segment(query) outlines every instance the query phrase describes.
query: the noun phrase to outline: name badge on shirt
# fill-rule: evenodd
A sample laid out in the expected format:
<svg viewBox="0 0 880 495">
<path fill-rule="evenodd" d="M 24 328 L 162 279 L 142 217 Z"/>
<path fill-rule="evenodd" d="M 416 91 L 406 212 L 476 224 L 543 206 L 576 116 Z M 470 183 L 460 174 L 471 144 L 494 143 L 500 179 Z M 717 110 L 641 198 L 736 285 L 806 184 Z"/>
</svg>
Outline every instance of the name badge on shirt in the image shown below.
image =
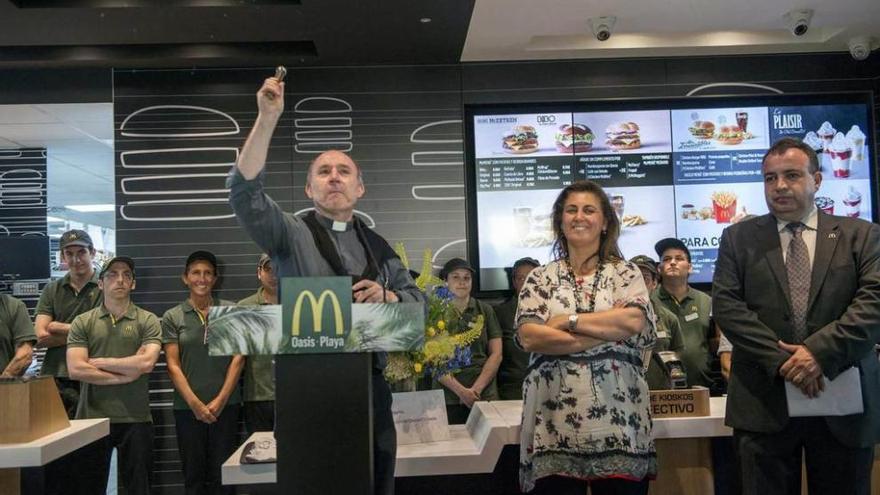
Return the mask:
<svg viewBox="0 0 880 495">
<path fill-rule="evenodd" d="M 667 338 L 668 336 L 667 332 L 665 331 L 658 331 L 656 335 L 658 339 L 659 338 Z"/>
<path fill-rule="evenodd" d="M 695 320 L 699 318 L 699 317 L 698 313 L 692 313 L 685 316 L 685 320 L 686 322 L 690 322 Z"/>
</svg>

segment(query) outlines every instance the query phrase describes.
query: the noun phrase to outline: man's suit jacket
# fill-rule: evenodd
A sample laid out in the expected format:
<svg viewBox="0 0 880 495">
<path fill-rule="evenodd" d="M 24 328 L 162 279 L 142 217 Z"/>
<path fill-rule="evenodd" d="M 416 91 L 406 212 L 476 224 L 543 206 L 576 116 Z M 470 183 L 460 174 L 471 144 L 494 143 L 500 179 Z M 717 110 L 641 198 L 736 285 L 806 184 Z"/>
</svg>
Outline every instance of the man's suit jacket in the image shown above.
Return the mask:
<svg viewBox="0 0 880 495">
<path fill-rule="evenodd" d="M 778 348 L 777 340 L 794 344 L 787 276 L 775 216 L 766 215 L 728 227 L 722 234 L 713 283 L 713 316 L 734 346 L 727 404 L 726 424 L 736 429 L 769 433 L 781 431 L 789 420 L 784 389 L 784 380 L 777 371 L 790 355 Z M 860 415 L 826 418 L 830 429 L 841 443 L 854 447 L 869 447 L 880 439 L 880 369 L 874 347 L 880 338 L 880 226 L 857 219 L 825 215 L 820 210 L 807 315 L 808 336 L 803 343 L 819 362 L 825 375 L 832 379 L 850 366 L 859 367 L 865 412 Z"/>
</svg>

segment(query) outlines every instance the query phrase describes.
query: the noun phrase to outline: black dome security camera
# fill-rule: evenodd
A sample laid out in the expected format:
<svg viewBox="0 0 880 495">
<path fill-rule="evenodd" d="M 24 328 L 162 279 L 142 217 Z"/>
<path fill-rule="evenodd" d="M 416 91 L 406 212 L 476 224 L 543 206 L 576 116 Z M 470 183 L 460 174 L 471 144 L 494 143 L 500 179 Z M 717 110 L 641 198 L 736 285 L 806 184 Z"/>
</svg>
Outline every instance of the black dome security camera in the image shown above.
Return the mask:
<svg viewBox="0 0 880 495">
<path fill-rule="evenodd" d="M 608 16 L 604 17 L 594 17 L 589 19 L 589 24 L 594 35 L 598 41 L 607 41 L 611 36 L 613 28 L 616 22 L 616 17 L 612 16 Z"/>
<path fill-rule="evenodd" d="M 799 10 L 794 10 L 790 11 L 784 16 L 789 30 L 793 35 L 798 37 L 803 36 L 808 32 L 813 13 L 813 11 L 809 9 L 803 9 Z"/>
</svg>

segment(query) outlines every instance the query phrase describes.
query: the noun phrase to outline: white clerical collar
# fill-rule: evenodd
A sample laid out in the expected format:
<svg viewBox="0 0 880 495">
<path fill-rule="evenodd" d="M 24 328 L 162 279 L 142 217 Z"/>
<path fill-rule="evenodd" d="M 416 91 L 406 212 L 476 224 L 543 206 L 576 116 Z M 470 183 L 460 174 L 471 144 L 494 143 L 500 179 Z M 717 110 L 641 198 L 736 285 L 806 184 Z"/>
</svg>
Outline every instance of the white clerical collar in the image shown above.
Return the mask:
<svg viewBox="0 0 880 495">
<path fill-rule="evenodd" d="M 353 229 L 353 222 L 354 218 L 352 216 L 352 220 L 345 222 L 338 221 L 325 216 L 316 210 L 316 217 L 322 225 L 331 230 L 337 232 L 345 232 Z"/>
</svg>

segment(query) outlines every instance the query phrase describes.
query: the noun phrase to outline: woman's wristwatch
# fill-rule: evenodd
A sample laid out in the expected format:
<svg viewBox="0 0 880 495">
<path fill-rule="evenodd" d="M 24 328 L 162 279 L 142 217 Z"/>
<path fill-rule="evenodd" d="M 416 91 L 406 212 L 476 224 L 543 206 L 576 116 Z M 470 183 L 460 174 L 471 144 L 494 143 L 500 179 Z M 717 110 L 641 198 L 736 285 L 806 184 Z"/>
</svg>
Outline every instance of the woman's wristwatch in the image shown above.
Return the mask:
<svg viewBox="0 0 880 495">
<path fill-rule="evenodd" d="M 567 329 L 569 333 L 574 333 L 577 327 L 578 320 L 578 316 L 576 313 L 574 314 L 569 315 L 568 320 L 568 327 Z"/>
</svg>

